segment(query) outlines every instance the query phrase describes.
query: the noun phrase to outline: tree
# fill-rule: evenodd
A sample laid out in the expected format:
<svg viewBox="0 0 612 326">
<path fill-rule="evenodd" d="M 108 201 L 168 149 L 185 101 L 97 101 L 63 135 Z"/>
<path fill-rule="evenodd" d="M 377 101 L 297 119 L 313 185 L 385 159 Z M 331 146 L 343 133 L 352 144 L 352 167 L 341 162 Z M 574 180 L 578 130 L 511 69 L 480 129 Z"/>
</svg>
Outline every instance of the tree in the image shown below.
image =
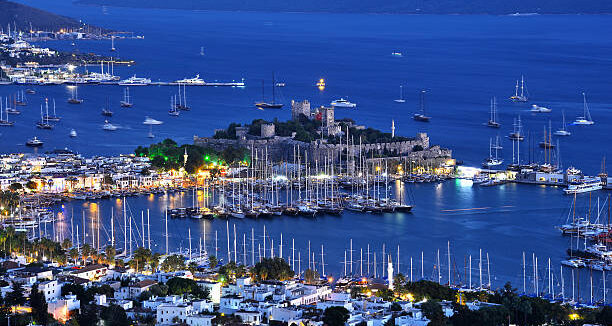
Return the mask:
<svg viewBox="0 0 612 326">
<path fill-rule="evenodd" d="M 32 286 L 30 297 L 30 305 L 32 309 L 32 315 L 37 324 L 46 325 L 49 321 L 49 315 L 47 311 L 48 306 L 44 294 L 38 290 L 38 285 L 36 284 Z"/>
<path fill-rule="evenodd" d="M 26 302 L 26 298 L 24 296 L 24 290 L 22 284 L 18 282 L 13 282 L 12 287 L 12 291 L 8 293 L 7 294 L 5 300 L 6 304 L 9 306 L 17 306 L 22 305 Z"/>
<path fill-rule="evenodd" d="M 325 309 L 323 316 L 323 321 L 325 325 L 330 326 L 344 326 L 345 322 L 349 319 L 349 312 L 346 308 L 338 306 L 333 306 L 335 307 L 330 307 Z"/>
<path fill-rule="evenodd" d="M 168 288 L 168 293 L 174 295 L 180 295 L 189 294 L 196 298 L 200 299 L 209 298 L 209 293 L 208 288 L 204 289 L 199 286 L 196 281 L 189 279 L 176 277 L 169 280 L 166 284 Z"/>
<path fill-rule="evenodd" d="M 19 191 L 23 189 L 23 185 L 20 183 L 16 182 L 9 185 L 9 190 L 15 192 Z"/>
<path fill-rule="evenodd" d="M 104 325 L 111 326 L 127 326 L 131 325 L 130 320 L 129 320 L 125 311 L 122 307 L 112 304 L 110 306 L 102 308 L 100 316 L 104 321 Z"/>
<path fill-rule="evenodd" d="M 62 241 L 61 246 L 63 250 L 68 250 L 72 247 L 72 243 L 70 239 L 68 238 L 67 238 Z"/>
<path fill-rule="evenodd" d="M 307 269 L 304 273 L 304 278 L 306 283 L 309 284 L 314 284 L 318 279 L 319 281 L 320 276 L 318 272 L 310 269 Z"/>
<path fill-rule="evenodd" d="M 26 188 L 27 188 L 31 190 L 36 190 L 38 186 L 37 183 L 32 180 L 29 180 L 26 184 Z"/>
<path fill-rule="evenodd" d="M 171 272 L 179 270 L 184 270 L 185 268 L 185 260 L 183 256 L 181 255 L 169 255 L 161 264 L 161 269 L 166 272 Z"/>
<path fill-rule="evenodd" d="M 217 256 L 212 255 L 210 256 L 209 257 L 209 267 L 213 269 L 217 266 L 218 262 L 217 258 L 215 257 Z"/>
<path fill-rule="evenodd" d="M 110 245 L 106 246 L 104 253 L 105 252 L 106 259 L 108 263 L 114 265 L 116 253 L 116 250 L 114 246 Z"/>
<path fill-rule="evenodd" d="M 283 281 L 291 278 L 295 275 L 290 265 L 283 259 L 278 257 L 273 258 L 264 258 L 253 267 L 253 272 L 258 280 L 264 280 L 269 279 Z"/>
<path fill-rule="evenodd" d="M 152 255 L 150 250 L 146 248 L 142 247 L 139 247 L 135 250 L 132 261 L 130 261 L 130 264 L 135 267 L 136 272 L 138 272 L 145 267 L 145 265 L 150 259 Z"/>
<path fill-rule="evenodd" d="M 430 320 L 430 323 L 427 325 L 436 326 L 441 326 L 446 324 L 446 318 L 441 305 L 440 305 L 439 301 L 435 300 L 428 300 L 420 305 L 421 310 L 423 314 L 426 318 Z"/>
</svg>

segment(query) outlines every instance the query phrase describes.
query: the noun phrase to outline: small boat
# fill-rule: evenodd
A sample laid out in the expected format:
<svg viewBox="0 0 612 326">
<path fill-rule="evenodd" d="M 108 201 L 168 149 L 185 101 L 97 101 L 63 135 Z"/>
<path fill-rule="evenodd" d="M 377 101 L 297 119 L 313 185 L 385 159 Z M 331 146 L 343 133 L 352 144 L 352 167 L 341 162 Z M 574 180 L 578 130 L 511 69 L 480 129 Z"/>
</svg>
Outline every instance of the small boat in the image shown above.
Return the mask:
<svg viewBox="0 0 612 326">
<path fill-rule="evenodd" d="M 43 145 L 44 143 L 35 136 L 36 137 L 34 137 L 30 139 L 26 142 L 26 146 L 33 147 L 39 147 Z"/>
<path fill-rule="evenodd" d="M 595 124 L 591 117 L 587 102 L 585 93 L 584 92 L 582 93 L 583 97 L 583 109 L 584 111 L 583 116 L 577 117 L 578 118 L 574 121 L 574 125 L 591 125 Z"/>
<path fill-rule="evenodd" d="M 274 85 L 277 87 L 285 87 L 286 85 L 286 83 L 284 82 L 278 82 Z"/>
<path fill-rule="evenodd" d="M 356 103 L 353 103 L 343 98 L 341 98 L 337 100 L 331 102 L 331 106 L 337 108 L 354 108 L 356 107 Z"/>
<path fill-rule="evenodd" d="M 26 94 L 31 94 L 29 95 L 36 94 L 36 91 L 32 89 L 27 89 L 25 90 Z"/>
<path fill-rule="evenodd" d="M 392 52 L 391 55 L 397 57 L 402 57 L 403 55 L 403 53 L 395 51 L 396 52 Z"/>
<path fill-rule="evenodd" d="M 324 89 L 326 87 L 326 83 L 324 79 L 322 77 L 316 84 L 316 86 L 320 89 Z"/>
<path fill-rule="evenodd" d="M 77 137 L 77 133 L 75 129 L 71 129 L 70 133 L 69 134 L 70 137 L 73 138 Z"/>
<path fill-rule="evenodd" d="M 562 119 L 563 123 L 562 124 L 562 128 L 554 132 L 554 135 L 559 136 L 569 136 L 572 134 L 566 128 L 565 115 L 563 110 L 562 113 Z"/>
<path fill-rule="evenodd" d="M 579 268 L 586 267 L 586 263 L 581 259 L 577 258 L 569 258 L 571 259 L 563 260 L 562 259 L 561 264 L 573 268 Z"/>
<path fill-rule="evenodd" d="M 546 107 L 535 105 L 537 104 L 533 104 L 531 110 L 529 111 L 536 113 L 548 113 L 552 112 L 552 110 Z"/>
<path fill-rule="evenodd" d="M 510 100 L 514 102 L 528 102 L 528 98 L 526 95 L 526 89 L 525 85 L 524 78 L 525 77 L 521 76 L 520 87 L 520 95 L 519 92 L 519 82 L 517 79 L 515 89 L 515 93 L 514 95 L 510 97 Z"/>
<path fill-rule="evenodd" d="M 107 120 L 106 119 L 102 128 L 103 130 L 108 131 L 114 131 L 118 129 L 118 127 L 112 124 Z"/>
<path fill-rule="evenodd" d="M 501 124 L 497 121 L 497 106 L 496 99 L 494 96 L 491 100 L 490 107 L 491 107 L 490 112 L 490 118 L 488 122 L 487 121 L 487 126 L 493 128 L 500 128 Z"/>
<path fill-rule="evenodd" d="M 130 98 L 129 87 L 126 87 L 124 90 L 124 98 L 121 102 L 120 100 L 120 106 L 126 108 L 131 108 L 133 105 Z"/>
<path fill-rule="evenodd" d="M 83 100 L 78 98 L 78 90 L 77 86 L 74 86 L 72 93 L 72 95 L 68 100 L 67 102 L 71 104 L 82 104 L 83 102 Z"/>
<path fill-rule="evenodd" d="M 425 90 L 421 90 L 419 100 L 420 98 L 419 104 L 420 102 L 420 111 L 414 114 L 413 116 L 413 120 L 421 122 L 429 122 L 431 118 L 425 114 Z"/>
<path fill-rule="evenodd" d="M 147 116 L 144 121 L 143 124 L 148 125 L 149 127 L 149 132 L 147 136 L 149 138 L 153 138 L 155 137 L 152 131 L 152 127 L 155 125 L 159 125 L 163 124 L 163 122 L 158 120 L 156 120 Z"/>
<path fill-rule="evenodd" d="M 270 103 L 266 102 L 265 99 L 265 92 L 264 94 L 265 88 L 265 83 L 263 79 L 262 82 L 262 101 L 260 102 L 255 103 L 255 106 L 262 109 L 279 109 L 283 107 L 283 104 L 277 103 L 275 101 L 275 87 L 276 89 L 274 78 L 274 74 L 272 77 L 272 102 Z"/>
<path fill-rule="evenodd" d="M 400 85 L 400 94 L 399 98 L 394 100 L 397 103 L 405 103 L 405 99 L 403 97 L 403 87 L 404 86 Z"/>
</svg>

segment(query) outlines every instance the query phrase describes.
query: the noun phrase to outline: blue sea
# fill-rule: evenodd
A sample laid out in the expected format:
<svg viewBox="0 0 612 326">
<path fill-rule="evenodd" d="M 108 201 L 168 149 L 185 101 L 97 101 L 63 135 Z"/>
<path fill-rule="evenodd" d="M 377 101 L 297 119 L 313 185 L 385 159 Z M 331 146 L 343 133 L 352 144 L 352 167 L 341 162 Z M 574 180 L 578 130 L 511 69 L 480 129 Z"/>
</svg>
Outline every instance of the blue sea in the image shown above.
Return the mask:
<svg viewBox="0 0 612 326">
<path fill-rule="evenodd" d="M 410 136 L 427 131 L 433 143 L 453 149 L 453 156 L 469 165 L 479 165 L 488 155 L 489 138 L 500 136 L 505 161 L 512 161 L 512 145 L 505 137 L 512 129 L 513 119 L 520 116 L 532 140 L 522 143 L 521 158 L 543 161 L 544 155 L 537 145 L 549 120 L 554 130 L 560 128 L 563 110 L 569 123 L 583 113 L 582 92 L 586 93 L 595 126 L 569 126 L 572 136 L 559 139 L 562 166 L 574 166 L 589 174 L 600 173 L 602 159 L 610 154 L 612 105 L 609 78 L 612 72 L 611 16 L 587 15 L 492 16 L 484 15 L 464 16 L 297 13 L 216 12 L 77 6 L 68 1 L 19 1 L 114 30 L 132 31 L 145 37 L 139 40 L 116 40 L 117 52 L 110 52 L 110 41 L 53 41 L 42 44 L 57 49 L 99 53 L 137 61 L 133 67 L 115 67 L 115 73 L 126 78 L 134 74 L 162 82 L 200 75 L 207 81 L 246 80 L 246 88 L 189 87 L 186 94 L 192 110 L 175 119 L 167 114 L 171 97 L 178 92 L 175 86 L 131 87 L 135 107 L 128 109 L 118 107 L 123 92 L 120 86 L 81 86 L 78 93 L 86 102 L 77 106 L 65 104 L 70 92 L 65 86 L 36 87 L 37 94 L 28 97 L 29 104 L 11 129 L 0 129 L 0 152 L 32 152 L 23 143 L 34 134 L 46 142 L 41 151 L 65 147 L 87 155 L 131 153 L 135 147 L 171 138 L 180 143 L 191 143 L 194 135 L 206 136 L 232 122 L 247 123 L 256 118 L 289 120 L 291 100 L 309 99 L 313 105 L 325 105 L 342 96 L 358 104 L 357 109 L 337 109 L 336 118 L 351 117 L 359 123 L 390 132 L 392 119 L 399 135 Z M 431 276 L 437 248 L 444 253 L 449 240 L 456 271 L 462 272 L 466 255 L 477 255 L 480 248 L 489 254 L 494 287 L 509 281 L 522 289 L 522 252 L 537 254 L 543 285 L 547 258 L 551 258 L 557 275 L 569 241 L 553 227 L 565 221 L 570 200 L 557 188 L 511 184 L 492 188 L 479 188 L 460 180 L 412 186 L 417 206 L 412 214 L 369 215 L 346 213 L 341 217 L 295 218 L 232 221 L 239 235 L 254 228 L 260 237 L 264 226 L 276 242 L 282 232 L 286 240 L 294 237 L 304 257 L 308 240 L 317 248 L 324 244 L 328 272 L 337 275 L 342 271 L 343 254 L 352 238 L 355 251 L 369 244 L 380 253 L 383 243 L 394 252 L 400 244 L 400 271 L 407 273 L 409 257 L 414 257 L 415 275 L 418 258 L 424 250 L 426 277 Z M 197 240 L 206 226 L 208 248 L 214 246 L 214 230 L 218 231 L 220 248 L 224 242 L 226 221 L 170 220 L 171 245 L 186 247 L 186 226 Z M 170 200 L 169 196 L 127 199 L 136 217 L 145 208 L 151 209 L 153 237 L 162 249 L 163 211 Z M 282 110 L 255 110 L 253 103 L 261 99 L 261 80 L 270 85 L 273 72 L 287 87 L 277 89 L 277 99 L 286 105 Z M 39 116 L 39 106 L 45 97 L 56 99 L 58 112 L 63 118 L 54 131 L 37 130 L 34 125 Z M 426 108 L 432 119 L 428 125 L 410 119 L 418 105 L 418 91 L 427 89 Z M 508 101 L 520 76 L 524 75 L 531 103 L 519 104 Z M 100 110 L 109 100 L 115 113 L 111 121 L 121 127 L 117 132 L 103 132 Z M 482 126 L 489 118 L 489 101 L 495 95 L 502 128 L 495 130 Z M 94 207 L 108 219 L 111 208 L 120 211 L 121 202 L 103 200 Z M 148 128 L 141 123 L 146 115 L 165 122 L 154 128 L 155 140 L 147 138 Z M 63 207 L 66 213 L 92 210 L 91 204 L 72 202 Z M 551 114 L 534 114 L 529 111 L 531 104 L 550 107 Z M 0 96 L 12 95 L 19 87 L 2 85 Z M 314 85 L 322 77 L 327 82 L 326 90 L 320 92 Z M 401 84 L 407 103 L 395 103 Z M 600 298 L 602 277 L 598 272 L 594 281 Z M 588 202 L 588 195 L 577 199 L 583 213 Z M 599 195 L 604 204 L 606 192 L 593 193 L 593 204 Z M 80 135 L 72 140 L 67 135 L 73 127 Z M 401 52 L 403 56 L 392 56 L 391 52 Z"/>
</svg>

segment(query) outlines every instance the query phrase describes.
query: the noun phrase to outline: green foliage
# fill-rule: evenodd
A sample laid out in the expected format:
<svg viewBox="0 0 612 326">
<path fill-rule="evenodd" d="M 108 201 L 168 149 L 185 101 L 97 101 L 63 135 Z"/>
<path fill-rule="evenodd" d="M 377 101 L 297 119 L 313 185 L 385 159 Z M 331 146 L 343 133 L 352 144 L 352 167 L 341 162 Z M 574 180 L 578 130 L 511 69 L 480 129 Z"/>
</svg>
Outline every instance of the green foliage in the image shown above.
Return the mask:
<svg viewBox="0 0 612 326">
<path fill-rule="evenodd" d="M 2 210 L 0 210 L 0 214 L 5 215 L 14 210 L 19 205 L 20 197 L 18 193 L 14 191 L 0 191 L 0 207 L 2 207 Z"/>
<path fill-rule="evenodd" d="M 253 267 L 253 272 L 255 276 L 258 280 L 276 280 L 283 281 L 292 278 L 294 275 L 294 273 L 290 266 L 284 259 L 277 257 L 273 258 L 264 258 Z"/>
<path fill-rule="evenodd" d="M 219 268 L 219 274 L 226 282 L 233 281 L 238 278 L 245 276 L 247 272 L 246 266 L 242 265 L 237 265 L 233 260 L 228 263 L 223 265 Z"/>
<path fill-rule="evenodd" d="M 176 277 L 168 280 L 167 284 L 168 290 L 168 294 L 175 295 L 183 295 L 188 294 L 195 298 L 200 299 L 206 299 L 209 297 L 209 293 L 208 289 L 204 289 L 199 286 L 195 280 L 177 277 Z"/>
<path fill-rule="evenodd" d="M 213 138 L 218 139 L 237 139 L 236 131 L 236 127 L 240 127 L 240 124 L 234 123 L 230 123 L 230 124 L 227 129 L 217 131 L 213 137 Z"/>
<path fill-rule="evenodd" d="M 11 191 L 15 192 L 19 191 L 23 189 L 23 185 L 21 183 L 17 182 L 10 184 L 8 189 Z"/>
<path fill-rule="evenodd" d="M 162 263 L 161 264 L 161 269 L 166 272 L 173 272 L 175 271 L 184 270 L 186 266 L 185 265 L 185 260 L 183 256 L 181 255 L 171 255 L 167 257 L 166 257 Z"/>
<path fill-rule="evenodd" d="M 319 280 L 320 276 L 318 272 L 310 269 L 307 269 L 304 273 L 304 279 L 307 284 L 313 284 Z"/>
<path fill-rule="evenodd" d="M 212 255 L 210 256 L 209 257 L 209 267 L 214 269 L 217 265 L 218 264 L 218 260 L 217 260 L 216 256 Z"/>
<path fill-rule="evenodd" d="M 104 321 L 104 326 L 127 326 L 131 325 L 130 320 L 129 320 L 125 311 L 122 307 L 112 304 L 107 307 L 103 307 L 100 314 L 101 317 Z"/>
<path fill-rule="evenodd" d="M 338 306 L 330 307 L 325 309 L 322 320 L 328 326 L 344 326 L 345 322 L 349 319 L 349 312 L 346 308 Z"/>
<path fill-rule="evenodd" d="M 245 160 L 248 156 L 248 150 L 243 148 L 236 148 L 230 147 L 221 152 L 217 151 L 212 148 L 193 145 L 184 145 L 178 146 L 176 142 L 170 139 L 167 139 L 159 143 L 146 147 L 139 146 L 135 151 L 136 156 L 148 156 L 154 168 L 166 171 L 171 170 L 177 170 L 183 166 L 184 162 L 184 155 L 186 150 L 188 157 L 184 166 L 187 173 L 194 173 L 205 165 L 216 164 L 233 163 Z"/>
</svg>

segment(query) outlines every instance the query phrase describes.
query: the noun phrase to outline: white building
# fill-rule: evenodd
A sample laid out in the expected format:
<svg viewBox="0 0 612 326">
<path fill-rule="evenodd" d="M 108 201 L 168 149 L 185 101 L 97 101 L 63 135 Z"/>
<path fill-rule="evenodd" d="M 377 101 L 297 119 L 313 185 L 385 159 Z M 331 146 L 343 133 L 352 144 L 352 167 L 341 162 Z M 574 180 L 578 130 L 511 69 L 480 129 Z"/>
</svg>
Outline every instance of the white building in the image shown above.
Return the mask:
<svg viewBox="0 0 612 326">
<path fill-rule="evenodd" d="M 68 319 L 70 311 L 76 310 L 80 309 L 80 300 L 77 299 L 76 295 L 66 295 L 65 298 L 51 300 L 48 304 L 48 310 L 47 308 L 48 313 L 52 314 L 55 319 L 64 321 Z"/>
<path fill-rule="evenodd" d="M 188 316 L 186 319 L 186 324 L 190 326 L 212 326 L 212 320 L 216 317 L 213 315 L 191 315 L 193 316 Z"/>
<path fill-rule="evenodd" d="M 175 320 L 181 323 L 185 323 L 188 316 L 192 316 L 192 306 L 183 303 L 179 304 L 169 304 L 165 303 L 158 306 L 157 309 L 157 319 L 156 317 L 157 324 L 165 325 L 172 324 L 176 324 Z"/>
</svg>

